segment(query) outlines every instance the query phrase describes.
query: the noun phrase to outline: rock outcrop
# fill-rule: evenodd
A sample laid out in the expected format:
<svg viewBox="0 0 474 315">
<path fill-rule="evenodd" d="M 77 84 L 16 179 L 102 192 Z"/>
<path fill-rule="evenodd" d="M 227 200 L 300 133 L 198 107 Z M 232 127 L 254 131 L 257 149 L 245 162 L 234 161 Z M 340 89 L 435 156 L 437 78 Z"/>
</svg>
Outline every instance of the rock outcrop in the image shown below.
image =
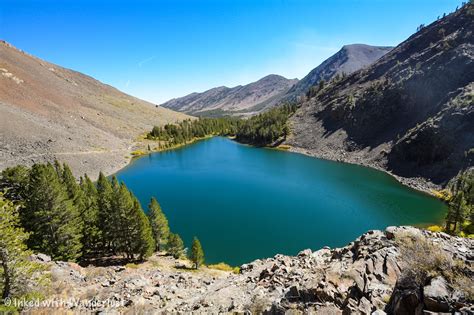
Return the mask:
<svg viewBox="0 0 474 315">
<path fill-rule="evenodd" d="M 205 268 L 198 271 L 183 269 L 184 262 L 179 262 L 169 257 L 155 256 L 145 263 L 137 266 L 83 267 L 73 263 L 49 262 L 43 257 L 39 260 L 50 265 L 53 282 L 53 298 L 66 295 L 80 300 L 93 301 L 118 301 L 119 308 L 104 308 L 102 303 L 89 311 L 118 311 L 141 312 L 218 313 L 241 312 L 285 314 L 313 313 L 322 314 L 385 314 L 420 314 L 424 312 L 450 312 L 459 311 L 467 314 L 474 311 L 472 289 L 474 254 L 474 240 L 455 237 L 442 233 L 434 233 L 410 227 L 390 227 L 385 231 L 369 231 L 345 247 L 332 249 L 326 247 L 317 251 L 304 250 L 294 257 L 280 255 L 267 259 L 257 260 L 241 266 L 239 274 Z M 451 261 L 452 265 L 433 267 L 421 284 L 417 275 L 424 266 L 431 261 L 430 255 L 441 261 Z M 433 248 L 430 254 L 414 251 L 410 244 L 422 245 L 426 248 Z M 413 267 L 409 261 L 418 261 L 418 267 Z M 456 273 L 449 274 L 452 268 L 458 268 Z M 86 310 L 80 307 L 74 311 Z"/>
</svg>

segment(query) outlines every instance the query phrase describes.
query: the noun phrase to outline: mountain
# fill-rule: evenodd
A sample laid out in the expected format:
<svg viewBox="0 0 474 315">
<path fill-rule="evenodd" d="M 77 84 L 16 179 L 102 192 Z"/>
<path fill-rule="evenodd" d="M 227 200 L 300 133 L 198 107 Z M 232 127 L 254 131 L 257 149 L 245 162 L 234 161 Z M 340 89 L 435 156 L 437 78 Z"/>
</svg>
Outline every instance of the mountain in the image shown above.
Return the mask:
<svg viewBox="0 0 474 315">
<path fill-rule="evenodd" d="M 258 113 L 285 101 L 295 101 L 299 95 L 303 95 L 314 85 L 321 80 L 330 80 L 338 74 L 349 74 L 374 62 L 389 51 L 392 47 L 381 47 L 358 44 L 344 46 L 341 50 L 314 69 L 300 81 L 296 79 L 290 80 L 278 75 L 270 75 L 247 85 L 230 88 L 224 86 L 211 89 L 202 93 L 193 93 L 183 97 L 170 100 L 161 106 L 194 115 L 207 116 L 236 115 L 249 115 Z"/>
<path fill-rule="evenodd" d="M 365 67 L 369 66 L 391 50 L 394 47 L 385 47 L 373 46 L 362 44 L 344 45 L 338 52 L 327 59 L 321 64 L 315 68 L 307 75 L 290 89 L 283 98 L 285 100 L 292 101 L 296 100 L 298 96 L 304 95 L 308 91 L 310 87 L 315 85 L 322 80 L 329 81 L 337 75 L 340 74 L 350 74 Z"/>
<path fill-rule="evenodd" d="M 135 139 L 154 125 L 181 120 L 189 117 L 149 103 L 123 93 L 116 89 L 78 72 L 63 68 L 30 55 L 2 41 L 0 47 L 0 169 L 17 164 L 28 164 L 35 161 L 50 161 L 57 158 L 68 162 L 76 174 L 90 171 L 93 178 L 100 169 L 108 173 L 126 164 Z"/>
<path fill-rule="evenodd" d="M 240 85 L 232 88 L 223 86 L 214 88 L 201 93 L 193 93 L 183 97 L 174 99 L 160 105 L 173 110 L 195 115 L 204 115 L 209 116 L 227 114 L 236 114 L 244 112 L 257 112 L 263 109 L 271 106 L 278 102 L 281 98 L 297 81 L 296 79 L 290 80 L 278 75 L 269 75 L 257 81 L 243 86 Z"/>
<path fill-rule="evenodd" d="M 455 12 L 423 28 L 385 55 L 374 64 L 328 85 L 309 100 L 303 103 L 292 118 L 293 136 L 286 142 L 297 150 L 320 157 L 367 165 L 387 170 L 396 175 L 412 179 L 418 177 L 442 186 L 463 168 L 472 166 L 474 152 L 474 5 L 468 4 Z"/>
</svg>

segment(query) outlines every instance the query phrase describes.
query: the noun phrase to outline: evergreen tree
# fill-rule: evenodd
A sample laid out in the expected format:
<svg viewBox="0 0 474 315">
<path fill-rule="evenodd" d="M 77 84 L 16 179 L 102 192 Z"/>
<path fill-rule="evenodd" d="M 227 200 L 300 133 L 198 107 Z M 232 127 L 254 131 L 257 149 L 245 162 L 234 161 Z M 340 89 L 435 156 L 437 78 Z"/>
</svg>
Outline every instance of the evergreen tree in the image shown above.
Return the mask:
<svg viewBox="0 0 474 315">
<path fill-rule="evenodd" d="M 137 198 L 132 196 L 133 200 L 133 206 L 130 217 L 130 221 L 132 225 L 133 236 L 131 240 L 132 242 L 132 256 L 137 254 L 139 259 L 141 260 L 150 256 L 154 252 L 155 248 L 155 241 L 153 237 L 152 229 L 150 223 L 141 206 Z"/>
<path fill-rule="evenodd" d="M 133 237 L 135 237 L 133 227 L 134 221 L 133 212 L 134 202 L 130 193 L 124 184 L 120 185 L 114 176 L 112 179 L 111 185 L 113 193 L 112 204 L 112 210 L 109 215 L 110 224 L 108 225 L 107 236 L 111 246 L 112 252 L 117 253 L 123 253 L 127 255 L 127 258 L 133 258 Z"/>
<path fill-rule="evenodd" d="M 71 200 L 69 200 L 67 191 L 62 184 L 54 167 L 49 163 L 46 165 L 36 164 L 32 167 L 31 171 L 25 208 L 22 212 L 22 222 L 27 229 L 31 234 L 28 241 L 29 246 L 34 249 L 49 255 L 55 259 L 64 260 L 74 260 L 80 256 L 81 250 L 81 239 L 82 223 L 79 216 L 78 211 Z"/>
<path fill-rule="evenodd" d="M 60 174 L 61 180 L 65 187 L 68 195 L 68 198 L 74 202 L 75 204 L 78 203 L 81 196 L 81 191 L 80 187 L 72 173 L 72 172 L 68 165 L 64 163 L 62 167 L 62 173 Z"/>
<path fill-rule="evenodd" d="M 0 178 L 0 189 L 4 194 L 7 199 L 15 201 L 22 201 L 26 200 L 29 181 L 30 169 L 22 165 L 19 165 L 14 167 L 8 168 L 2 171 Z"/>
<path fill-rule="evenodd" d="M 37 274 L 36 272 L 41 270 L 41 266 L 29 260 L 29 256 L 33 253 L 27 249 L 25 242 L 28 238 L 28 234 L 19 225 L 19 216 L 17 208 L 11 202 L 7 200 L 0 194 L 0 280 L 0 291 L 2 299 L 18 297 L 24 295 L 31 284 L 36 286 Z"/>
<path fill-rule="evenodd" d="M 102 172 L 100 172 L 97 184 L 97 202 L 99 214 L 98 215 L 99 222 L 98 226 L 101 233 L 101 241 L 103 248 L 103 253 L 112 251 L 112 231 L 115 223 L 112 218 L 113 212 L 112 204 L 113 196 L 113 190 L 110 182 L 105 176 Z"/>
<path fill-rule="evenodd" d="M 57 160 L 55 160 L 54 163 L 54 169 L 55 169 L 58 176 L 61 177 L 62 177 L 63 173 L 63 169 L 61 163 Z"/>
<path fill-rule="evenodd" d="M 474 169 L 470 169 L 458 175 L 455 181 L 451 182 L 449 186 L 452 192 L 453 197 L 450 200 L 448 212 L 446 219 L 446 231 L 450 233 L 456 233 L 460 231 L 466 232 L 468 234 L 472 234 L 474 230 L 473 222 L 474 202 Z"/>
<path fill-rule="evenodd" d="M 160 251 L 162 249 L 162 245 L 166 245 L 170 231 L 168 221 L 159 204 L 155 198 L 152 198 L 149 207 L 148 216 L 152 230 L 153 236 L 155 243 L 156 247 L 156 251 Z"/>
<path fill-rule="evenodd" d="M 80 181 L 81 195 L 79 206 L 80 215 L 83 222 L 83 236 L 82 240 L 83 248 L 83 253 L 86 257 L 98 252 L 99 250 L 102 238 L 99 223 L 99 214 L 98 193 L 96 187 L 86 174 Z"/>
<path fill-rule="evenodd" d="M 178 234 L 172 233 L 170 231 L 169 235 L 167 247 L 167 252 L 171 255 L 176 259 L 180 258 L 183 256 L 184 252 L 184 244 L 181 238 Z"/>
<path fill-rule="evenodd" d="M 189 258 L 193 263 L 196 269 L 198 269 L 204 262 L 205 261 L 204 254 L 200 241 L 195 237 L 194 238 L 189 256 Z"/>
</svg>

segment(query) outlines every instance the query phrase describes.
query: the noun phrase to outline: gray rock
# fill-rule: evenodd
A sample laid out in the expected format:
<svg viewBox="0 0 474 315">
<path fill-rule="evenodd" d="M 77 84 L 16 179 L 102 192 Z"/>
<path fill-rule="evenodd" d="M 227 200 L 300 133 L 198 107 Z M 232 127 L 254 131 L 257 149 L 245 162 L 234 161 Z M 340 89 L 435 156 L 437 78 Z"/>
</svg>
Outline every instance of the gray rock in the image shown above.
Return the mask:
<svg viewBox="0 0 474 315">
<path fill-rule="evenodd" d="M 42 262 L 44 263 L 51 262 L 51 257 L 45 254 L 39 253 L 37 254 L 33 254 L 31 257 L 31 258 L 33 261 Z"/>
<path fill-rule="evenodd" d="M 450 308 L 448 300 L 450 293 L 446 281 L 443 277 L 439 276 L 432 279 L 429 285 L 428 285 L 423 288 L 424 300 L 425 306 L 427 310 L 437 312 L 448 312 Z"/>
</svg>

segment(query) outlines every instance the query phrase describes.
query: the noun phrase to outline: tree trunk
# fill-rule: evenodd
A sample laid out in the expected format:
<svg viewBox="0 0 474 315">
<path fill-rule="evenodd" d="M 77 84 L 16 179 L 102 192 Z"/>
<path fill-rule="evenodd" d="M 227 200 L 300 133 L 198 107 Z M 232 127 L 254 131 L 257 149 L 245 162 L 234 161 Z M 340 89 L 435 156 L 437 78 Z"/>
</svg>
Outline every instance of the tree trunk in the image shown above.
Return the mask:
<svg viewBox="0 0 474 315">
<path fill-rule="evenodd" d="M 3 270 L 4 284 L 2 295 L 2 299 L 5 299 L 9 297 L 11 293 L 11 278 L 10 271 L 8 263 L 8 253 L 6 249 L 0 249 L 0 255 L 1 263 Z"/>
</svg>

